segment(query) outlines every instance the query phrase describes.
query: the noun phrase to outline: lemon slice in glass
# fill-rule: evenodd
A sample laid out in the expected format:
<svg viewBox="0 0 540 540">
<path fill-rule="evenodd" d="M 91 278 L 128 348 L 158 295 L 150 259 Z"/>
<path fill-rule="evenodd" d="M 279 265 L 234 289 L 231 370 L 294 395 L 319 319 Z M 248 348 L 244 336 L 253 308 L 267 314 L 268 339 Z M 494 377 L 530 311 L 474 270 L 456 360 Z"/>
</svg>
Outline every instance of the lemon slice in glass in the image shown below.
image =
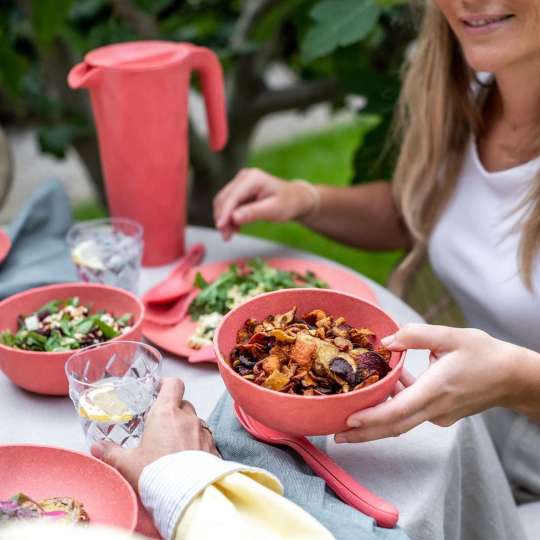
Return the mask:
<svg viewBox="0 0 540 540">
<path fill-rule="evenodd" d="M 124 423 L 133 420 L 133 415 L 128 406 L 118 397 L 113 384 L 103 384 L 103 385 L 89 390 L 82 394 L 79 403 L 78 413 L 83 418 L 94 422 L 103 423 Z"/>
<path fill-rule="evenodd" d="M 91 240 L 85 240 L 73 248 L 71 253 L 73 261 L 76 265 L 89 268 L 93 270 L 104 271 L 105 267 L 102 261 L 100 246 Z"/>
</svg>

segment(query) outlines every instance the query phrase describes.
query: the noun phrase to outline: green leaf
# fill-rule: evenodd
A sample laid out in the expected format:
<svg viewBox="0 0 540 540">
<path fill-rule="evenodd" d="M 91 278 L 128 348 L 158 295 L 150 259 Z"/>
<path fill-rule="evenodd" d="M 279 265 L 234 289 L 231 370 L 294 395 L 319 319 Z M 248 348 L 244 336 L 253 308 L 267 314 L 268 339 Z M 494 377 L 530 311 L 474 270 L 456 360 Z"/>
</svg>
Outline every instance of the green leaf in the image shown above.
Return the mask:
<svg viewBox="0 0 540 540">
<path fill-rule="evenodd" d="M 30 331 L 27 335 L 27 342 L 33 342 L 40 346 L 44 346 L 47 341 L 46 337 L 34 331 Z"/>
<path fill-rule="evenodd" d="M 79 297 L 71 297 L 73 298 L 69 298 L 66 302 L 66 306 L 67 305 L 74 307 L 79 307 L 80 303 L 80 301 Z"/>
<path fill-rule="evenodd" d="M 247 262 L 247 266 L 248 266 L 254 270 L 259 271 L 261 271 L 269 268 L 267 264 L 263 259 L 259 257 L 255 257 Z"/>
<path fill-rule="evenodd" d="M 60 34 L 67 21 L 67 19 L 73 0 L 32 0 L 31 4 L 32 24 L 35 36 L 39 45 L 44 48 L 48 48 L 56 36 Z"/>
<path fill-rule="evenodd" d="M 47 311 L 52 314 L 56 313 L 59 311 L 60 305 L 60 301 L 58 300 L 53 300 L 42 306 L 36 313 L 39 314 L 44 312 Z"/>
<path fill-rule="evenodd" d="M 314 6 L 310 14 L 315 23 L 306 34 L 301 46 L 303 62 L 307 63 L 332 52 L 339 47 L 350 45 L 364 38 L 374 28 L 382 9 L 372 0 L 323 0 Z"/>
<path fill-rule="evenodd" d="M 5 345 L 10 347 L 14 347 L 16 343 L 16 339 L 12 332 L 10 331 L 5 331 L 1 333 L 0 334 L 0 342 Z"/>
<path fill-rule="evenodd" d="M 131 313 L 127 313 L 123 315 L 116 320 L 119 325 L 125 326 L 129 325 L 132 319 L 133 315 Z"/>
<path fill-rule="evenodd" d="M 106 323 L 100 319 L 96 319 L 96 324 L 101 331 L 102 331 L 104 336 L 109 339 L 113 338 L 119 335 L 119 333 Z"/>
<path fill-rule="evenodd" d="M 79 333 L 85 335 L 89 333 L 96 323 L 99 327 L 99 319 L 89 318 L 88 318 L 79 323 L 75 328 L 75 333 Z"/>
<path fill-rule="evenodd" d="M 64 335 L 67 336 L 71 337 L 72 335 L 72 329 L 70 324 L 70 320 L 69 316 L 65 315 L 64 315 L 61 320 L 60 322 L 60 326 Z"/>
<path fill-rule="evenodd" d="M 195 286 L 200 289 L 204 289 L 208 287 L 210 283 L 208 283 L 200 272 L 197 272 L 194 282 Z"/>
</svg>

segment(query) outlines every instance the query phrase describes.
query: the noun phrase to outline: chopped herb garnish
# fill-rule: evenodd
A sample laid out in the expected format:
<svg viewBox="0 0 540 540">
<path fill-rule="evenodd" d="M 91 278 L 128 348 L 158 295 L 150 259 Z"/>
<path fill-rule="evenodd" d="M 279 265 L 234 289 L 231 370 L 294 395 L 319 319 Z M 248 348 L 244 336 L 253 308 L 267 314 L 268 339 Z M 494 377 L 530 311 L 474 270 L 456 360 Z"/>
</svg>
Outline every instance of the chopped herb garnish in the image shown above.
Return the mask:
<svg viewBox="0 0 540 540">
<path fill-rule="evenodd" d="M 243 265 L 231 264 L 228 270 L 224 272 L 212 283 L 208 283 L 199 272 L 195 278 L 195 286 L 202 290 L 189 306 L 189 312 L 193 320 L 198 320 L 201 316 L 213 313 L 225 314 L 237 304 L 239 299 L 244 300 L 258 294 L 282 289 L 302 287 L 310 287 L 325 288 L 329 286 L 317 277 L 314 273 L 309 271 L 304 274 L 292 271 L 285 271 L 276 269 L 270 266 L 262 258 L 255 258 L 248 261 Z"/>
</svg>

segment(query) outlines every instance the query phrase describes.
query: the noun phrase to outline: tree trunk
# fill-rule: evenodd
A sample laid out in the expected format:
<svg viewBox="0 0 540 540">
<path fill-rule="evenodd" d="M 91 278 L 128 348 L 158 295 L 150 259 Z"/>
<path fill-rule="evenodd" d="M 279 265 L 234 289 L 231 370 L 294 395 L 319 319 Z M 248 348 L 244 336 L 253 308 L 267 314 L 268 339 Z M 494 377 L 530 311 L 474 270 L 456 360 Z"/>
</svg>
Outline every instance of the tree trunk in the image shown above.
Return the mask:
<svg viewBox="0 0 540 540">
<path fill-rule="evenodd" d="M 0 128 L 0 209 L 2 208 L 9 193 L 13 182 L 13 167 L 11 151 L 8 139 L 1 127 Z"/>
<path fill-rule="evenodd" d="M 229 120 L 230 125 L 235 127 L 231 130 L 229 140 L 225 148 L 217 156 L 211 156 L 216 166 L 202 169 L 198 167 L 198 160 L 191 159 L 192 174 L 190 196 L 188 206 L 188 216 L 190 224 L 205 226 L 213 226 L 213 213 L 212 202 L 215 196 L 224 185 L 235 176 L 239 169 L 245 166 L 248 156 L 251 138 L 256 124 L 256 120 L 240 121 Z"/>
<path fill-rule="evenodd" d="M 100 160 L 99 150 L 97 140 L 97 135 L 95 135 L 77 139 L 72 143 L 81 160 L 85 166 L 90 177 L 91 182 L 96 191 L 96 195 L 98 200 L 101 204 L 106 205 L 106 198 Z"/>
</svg>

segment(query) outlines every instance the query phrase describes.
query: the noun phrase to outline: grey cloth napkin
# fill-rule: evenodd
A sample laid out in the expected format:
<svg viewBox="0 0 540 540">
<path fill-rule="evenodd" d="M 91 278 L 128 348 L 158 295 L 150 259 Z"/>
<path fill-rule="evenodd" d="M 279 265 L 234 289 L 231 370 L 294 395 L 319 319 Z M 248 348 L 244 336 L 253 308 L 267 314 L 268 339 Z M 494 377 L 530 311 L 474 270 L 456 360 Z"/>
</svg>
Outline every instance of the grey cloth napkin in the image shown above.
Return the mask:
<svg viewBox="0 0 540 540">
<path fill-rule="evenodd" d="M 0 299 L 4 298 L 21 291 L 37 286 L 77 280 L 76 274 L 65 239 L 66 234 L 72 222 L 69 201 L 61 183 L 57 180 L 52 180 L 45 183 L 35 192 L 15 220 L 5 229 L 12 241 L 12 247 L 7 257 L 0 265 Z"/>
<path fill-rule="evenodd" d="M 317 519 L 333 533 L 337 540 L 409 540 L 403 529 L 397 528 L 391 530 L 377 527 L 372 519 L 340 501 L 326 486 L 324 481 L 314 474 L 311 470 L 297 454 L 287 449 L 261 443 L 253 439 L 240 425 L 236 419 L 229 394 L 225 393 L 218 403 L 208 422 L 213 431 L 216 442 L 224 458 L 252 466 L 263 468 L 278 477 L 285 487 L 285 495 Z M 325 437 L 317 437 L 310 440 L 324 450 Z"/>
</svg>

